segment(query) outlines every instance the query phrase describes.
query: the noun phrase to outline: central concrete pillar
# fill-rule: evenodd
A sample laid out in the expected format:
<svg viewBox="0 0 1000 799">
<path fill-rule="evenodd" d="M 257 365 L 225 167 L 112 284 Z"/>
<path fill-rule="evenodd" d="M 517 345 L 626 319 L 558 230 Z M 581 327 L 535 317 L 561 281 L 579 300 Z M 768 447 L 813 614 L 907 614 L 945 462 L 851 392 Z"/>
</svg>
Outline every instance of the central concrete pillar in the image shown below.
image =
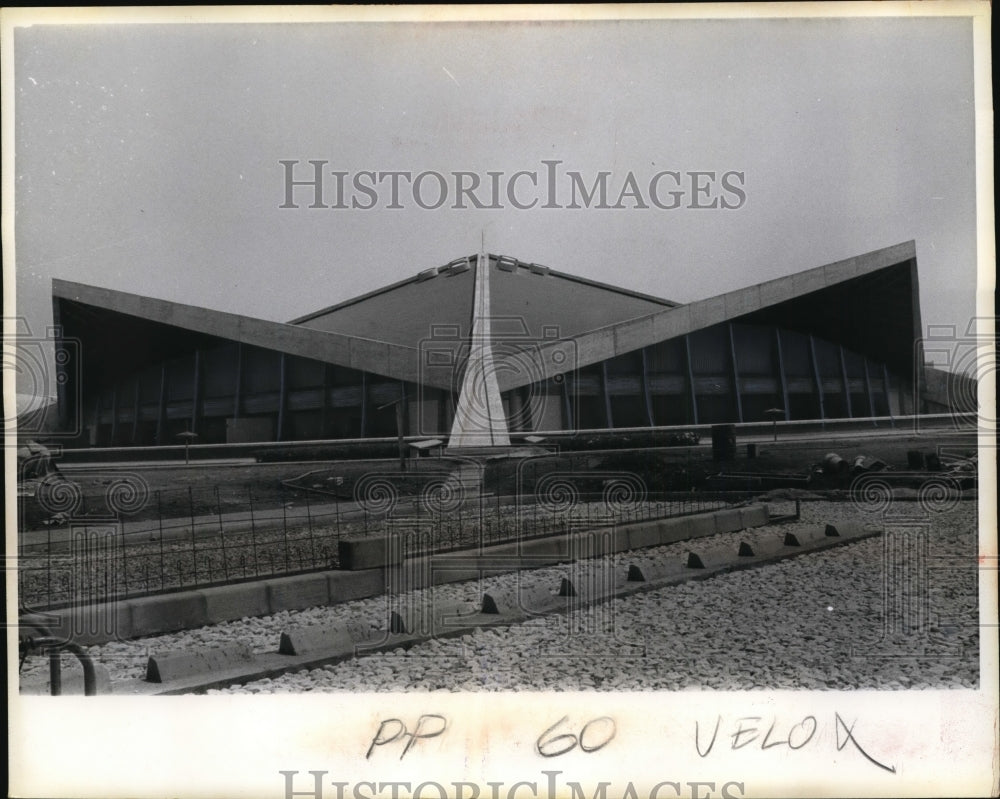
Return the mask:
<svg viewBox="0 0 1000 799">
<path fill-rule="evenodd" d="M 475 447 L 510 447 L 509 433 L 498 387 L 493 359 L 490 318 L 489 260 L 485 253 L 480 253 L 477 260 L 474 293 L 473 322 L 469 354 L 447 449 Z"/>
</svg>

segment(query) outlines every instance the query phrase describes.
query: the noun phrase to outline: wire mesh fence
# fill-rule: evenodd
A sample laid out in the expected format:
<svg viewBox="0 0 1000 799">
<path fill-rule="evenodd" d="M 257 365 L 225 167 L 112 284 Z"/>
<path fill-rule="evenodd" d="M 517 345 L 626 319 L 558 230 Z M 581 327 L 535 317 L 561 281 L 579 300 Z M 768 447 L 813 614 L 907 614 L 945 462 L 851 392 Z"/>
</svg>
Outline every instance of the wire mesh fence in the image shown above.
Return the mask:
<svg viewBox="0 0 1000 799">
<path fill-rule="evenodd" d="M 66 526 L 22 534 L 17 555 L 21 607 L 40 610 L 338 568 L 338 546 L 342 540 L 381 536 L 398 537 L 404 557 L 494 545 L 508 542 L 704 512 L 743 503 L 751 496 L 748 492 L 625 492 L 621 490 L 582 490 L 580 485 L 550 483 L 544 491 L 507 495 L 466 490 L 444 483 L 413 495 L 398 495 L 375 483 L 350 499 L 286 489 L 264 493 L 246 487 L 241 501 L 215 487 L 151 492 L 140 520 L 122 511 L 112 516 L 71 518 Z"/>
</svg>

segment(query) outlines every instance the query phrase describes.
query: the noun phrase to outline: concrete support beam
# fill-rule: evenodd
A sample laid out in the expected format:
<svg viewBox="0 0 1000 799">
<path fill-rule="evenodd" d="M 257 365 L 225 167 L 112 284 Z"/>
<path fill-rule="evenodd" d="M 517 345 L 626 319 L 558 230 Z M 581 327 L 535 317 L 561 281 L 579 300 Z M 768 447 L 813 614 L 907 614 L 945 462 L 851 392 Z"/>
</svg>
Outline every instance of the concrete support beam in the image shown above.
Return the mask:
<svg viewBox="0 0 1000 799">
<path fill-rule="evenodd" d="M 279 354 L 278 372 L 279 394 L 277 414 L 276 433 L 276 441 L 282 441 L 286 439 L 286 419 L 287 397 L 288 393 L 287 386 L 287 355 L 283 352 Z"/>
<path fill-rule="evenodd" d="M 884 396 L 888 414 L 889 414 L 891 427 L 895 427 L 893 416 L 890 386 L 890 382 L 888 370 L 885 364 L 882 364 L 882 380 Z"/>
<path fill-rule="evenodd" d="M 688 393 L 690 405 L 692 423 L 696 426 L 699 422 L 698 417 L 697 397 L 695 389 L 689 336 L 683 335 L 685 363 Z"/>
<path fill-rule="evenodd" d="M 891 382 L 889 372 L 887 367 L 884 363 L 882 369 L 883 379 L 883 383 L 887 407 L 890 418 L 890 425 L 895 428 L 895 416 L 899 414 L 899 402 L 898 398 L 894 396 L 891 387 Z"/>
<path fill-rule="evenodd" d="M 510 390 L 505 400 L 501 397 L 505 415 L 508 420 L 508 425 L 509 429 L 516 432 L 522 429 L 523 408 L 520 388 Z"/>
<path fill-rule="evenodd" d="M 140 381 L 137 375 L 134 380 L 133 415 L 133 420 L 131 436 L 131 441 L 133 444 L 137 443 L 139 425 L 141 410 L 141 402 Z"/>
<path fill-rule="evenodd" d="M 876 413 L 874 400 L 869 372 L 869 361 L 866 356 L 864 359 L 864 375 L 866 393 L 868 400 L 870 416 L 875 417 Z M 873 425 L 877 426 L 877 422 L 873 421 Z"/>
<path fill-rule="evenodd" d="M 242 408 L 243 380 L 244 361 L 243 346 L 241 342 L 236 342 L 236 349 L 235 378 L 233 400 L 233 418 L 239 419 Z"/>
<path fill-rule="evenodd" d="M 573 415 L 573 405 L 571 400 L 570 387 L 570 381 L 575 381 L 576 371 L 565 373 L 561 385 L 561 396 L 563 407 L 564 419 L 562 429 L 569 430 L 575 430 L 577 425 Z"/>
<path fill-rule="evenodd" d="M 167 376 L 166 364 L 161 364 L 161 377 L 158 404 L 156 435 L 156 441 L 158 445 L 164 445 L 166 414 Z"/>
<path fill-rule="evenodd" d="M 641 356 L 642 368 L 641 377 L 643 394 L 648 425 L 655 426 L 655 417 L 650 388 L 648 358 L 648 352 L 646 346 L 640 350 Z"/>
<path fill-rule="evenodd" d="M 359 437 L 363 438 L 367 436 L 368 422 L 368 377 L 367 372 L 362 370 L 361 373 L 361 389 L 360 426 Z"/>
<path fill-rule="evenodd" d="M 98 437 L 101 419 L 100 420 L 101 403 L 102 397 L 100 392 L 98 391 L 94 399 L 93 428 L 93 433 L 91 437 L 91 445 L 93 446 L 100 443 Z"/>
<path fill-rule="evenodd" d="M 400 380 L 399 385 L 399 402 L 396 411 L 397 435 L 402 436 L 409 435 L 409 408 L 410 402 L 408 394 L 406 390 L 406 383 Z M 405 446 L 404 451 L 401 456 L 405 455 Z"/>
<path fill-rule="evenodd" d="M 738 423 L 744 422 L 740 389 L 739 372 L 735 345 L 733 325 L 730 322 L 727 326 L 728 332 L 730 361 L 731 365 L 731 375 L 733 383 L 733 393 Z"/>
<path fill-rule="evenodd" d="M 116 380 L 112 388 L 111 434 L 111 445 L 113 446 L 118 443 L 119 413 L 119 384 Z"/>
<path fill-rule="evenodd" d="M 843 390 L 845 402 L 846 413 L 848 417 L 853 417 L 850 388 L 849 383 L 846 366 L 846 357 L 842 344 L 839 348 L 839 357 Z"/>
<path fill-rule="evenodd" d="M 785 418 L 786 421 L 790 420 L 790 414 L 788 390 L 781 339 L 781 333 L 779 327 L 774 327 L 776 350 L 781 390 L 781 400 Z"/>
<path fill-rule="evenodd" d="M 329 435 L 330 421 L 330 402 L 331 372 L 333 367 L 329 364 L 324 364 L 321 387 L 322 392 L 321 407 L 321 420 L 320 425 L 321 437 L 325 438 Z"/>
<path fill-rule="evenodd" d="M 194 433 L 198 433 L 198 424 L 200 416 L 200 410 L 202 390 L 201 352 L 197 348 L 194 352 L 192 393 L 191 404 L 190 431 Z"/>
<path fill-rule="evenodd" d="M 614 427 L 613 416 L 608 384 L 608 380 L 607 361 L 602 361 L 600 365 L 601 388 L 606 419 L 606 423 L 605 427 L 610 429 Z"/>
<path fill-rule="evenodd" d="M 817 393 L 819 413 L 819 418 L 825 420 L 826 416 L 825 412 L 823 386 L 820 374 L 819 366 L 815 348 L 815 342 L 814 338 L 811 334 L 808 338 L 809 342 L 810 360 L 813 372 L 815 389 Z"/>
</svg>

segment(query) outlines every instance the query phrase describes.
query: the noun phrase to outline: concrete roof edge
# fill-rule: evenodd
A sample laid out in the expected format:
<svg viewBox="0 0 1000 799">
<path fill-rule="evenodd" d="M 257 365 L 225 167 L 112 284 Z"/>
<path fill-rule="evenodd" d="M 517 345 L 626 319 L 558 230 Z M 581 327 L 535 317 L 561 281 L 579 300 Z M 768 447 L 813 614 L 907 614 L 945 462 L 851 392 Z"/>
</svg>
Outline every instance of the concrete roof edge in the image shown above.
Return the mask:
<svg viewBox="0 0 1000 799">
<path fill-rule="evenodd" d="M 910 240 L 764 282 L 595 329 L 572 337 L 576 345 L 575 366 L 586 366 L 657 342 L 664 337 L 657 331 L 664 326 L 657 322 L 676 321 L 670 317 L 685 316 L 679 330 L 671 338 L 691 332 L 862 276 L 916 257 L 915 240 Z M 502 392 L 531 382 L 520 375 L 525 373 L 500 369 Z M 547 378 L 557 373 L 544 368 L 545 359 L 540 357 L 538 366 Z M 615 342 L 626 337 L 630 342 L 628 348 L 620 351 Z M 763 301 L 769 289 L 780 288 L 773 300 Z M 732 298 L 731 305 L 740 307 L 738 312 L 728 313 L 726 297 Z M 793 281 L 804 287 L 785 296 L 780 296 L 792 289 Z M 722 311 L 717 310 L 721 303 Z"/>
<path fill-rule="evenodd" d="M 277 322 L 85 284 L 52 278 L 52 298 L 72 301 L 204 334 L 352 368 L 358 368 L 352 357 L 357 345 L 384 348 L 387 354 L 384 364 L 374 364 L 368 371 L 396 379 L 414 381 L 417 377 L 417 349 L 413 347 Z M 388 357 L 392 351 L 396 358 Z"/>
</svg>

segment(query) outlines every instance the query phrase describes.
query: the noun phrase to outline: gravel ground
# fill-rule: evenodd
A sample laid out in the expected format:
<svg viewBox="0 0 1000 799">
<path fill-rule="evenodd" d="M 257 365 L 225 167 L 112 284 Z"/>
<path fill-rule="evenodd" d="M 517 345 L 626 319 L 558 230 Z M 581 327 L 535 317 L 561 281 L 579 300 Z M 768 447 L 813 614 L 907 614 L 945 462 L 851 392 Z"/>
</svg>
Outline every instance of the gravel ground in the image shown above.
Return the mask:
<svg viewBox="0 0 1000 799">
<path fill-rule="evenodd" d="M 933 515 L 926 531 L 926 571 L 913 567 L 908 581 L 897 570 L 886 580 L 886 541 L 897 541 L 891 522 L 885 525 L 891 534 L 774 564 L 639 594 L 567 614 L 553 614 L 506 627 L 479 629 L 460 637 L 438 640 L 220 691 L 258 693 L 363 690 L 598 690 L 938 688 L 979 686 L 976 503 L 962 502 Z M 387 598 L 378 597 L 349 603 L 247 619 L 179 633 L 93 647 L 89 652 L 110 672 L 112 681 L 143 677 L 148 654 L 242 640 L 259 652 L 274 652 L 283 628 L 353 619 L 384 630 L 388 614 Z M 688 551 L 782 534 L 818 522 L 843 520 L 876 521 L 848 503 L 803 503 L 801 522 L 708 538 L 612 556 L 614 566 L 683 559 Z M 466 601 L 475 606 L 486 589 L 518 580 L 515 574 L 413 592 L 410 601 Z M 522 583 L 555 586 L 570 566 L 520 573 Z M 45 660 L 33 656 L 21 674 L 45 672 Z M 912 586 L 913 596 L 895 586 Z"/>
</svg>

